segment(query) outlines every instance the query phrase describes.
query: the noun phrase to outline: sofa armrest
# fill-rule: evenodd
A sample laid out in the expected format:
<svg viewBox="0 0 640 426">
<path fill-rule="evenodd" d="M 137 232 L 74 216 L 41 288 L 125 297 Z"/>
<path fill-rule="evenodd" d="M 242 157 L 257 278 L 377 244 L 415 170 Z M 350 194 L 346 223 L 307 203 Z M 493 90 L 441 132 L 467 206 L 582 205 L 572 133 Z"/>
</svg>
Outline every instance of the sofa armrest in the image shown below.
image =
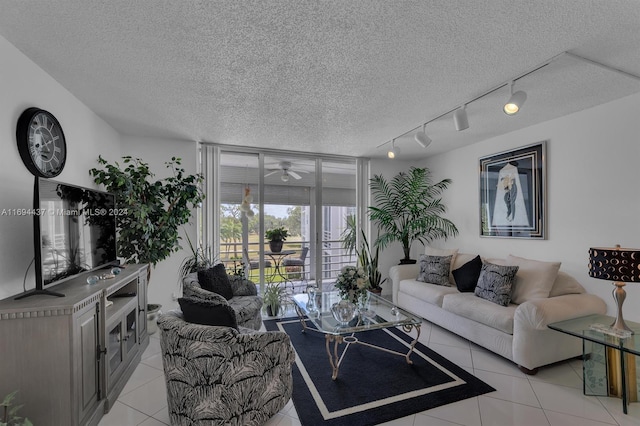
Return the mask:
<svg viewBox="0 0 640 426">
<path fill-rule="evenodd" d="M 519 305 L 515 312 L 514 321 L 514 329 L 521 328 L 545 330 L 548 324 L 556 322 L 594 314 L 604 314 L 606 311 L 606 304 L 600 297 L 590 294 L 570 294 L 542 299 L 530 300 Z"/>
<path fill-rule="evenodd" d="M 396 265 L 390 268 L 389 273 L 389 277 L 392 281 L 392 295 L 393 303 L 397 303 L 397 297 L 399 285 L 400 281 L 407 279 L 413 278 L 415 279 L 418 275 L 419 269 L 419 265 L 417 264 Z"/>
</svg>

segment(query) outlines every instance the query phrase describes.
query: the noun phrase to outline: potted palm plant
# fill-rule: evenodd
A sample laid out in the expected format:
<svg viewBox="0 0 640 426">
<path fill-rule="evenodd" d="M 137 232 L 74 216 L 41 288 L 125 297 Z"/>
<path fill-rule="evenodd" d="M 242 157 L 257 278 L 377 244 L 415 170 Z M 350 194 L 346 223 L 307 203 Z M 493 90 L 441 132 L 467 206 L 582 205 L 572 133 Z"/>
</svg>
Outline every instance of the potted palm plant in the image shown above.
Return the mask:
<svg viewBox="0 0 640 426">
<path fill-rule="evenodd" d="M 279 227 L 270 229 L 265 232 L 265 236 L 269 242 L 270 250 L 275 253 L 280 252 L 283 246 L 283 242 L 285 241 L 288 236 L 288 230 L 283 227 Z"/>
<path fill-rule="evenodd" d="M 402 244 L 404 256 L 400 263 L 414 263 L 417 261 L 410 258 L 410 252 L 413 242 L 417 240 L 424 244 L 429 243 L 434 240 L 457 235 L 458 231 L 454 223 L 442 216 L 446 212 L 446 208 L 439 196 L 451 183 L 451 179 L 444 179 L 436 183 L 432 183 L 431 174 L 428 168 L 411 167 L 407 173 L 403 172 L 399 173 L 389 181 L 379 174 L 370 179 L 370 186 L 375 206 L 369 206 L 369 216 L 378 225 L 380 233 L 374 244 L 383 249 L 391 243 L 397 241 Z"/>
<path fill-rule="evenodd" d="M 217 257 L 213 255 L 209 247 L 199 247 L 195 248 L 188 235 L 185 233 L 191 253 L 183 259 L 178 271 L 178 281 L 179 286 L 181 289 L 182 279 L 189 274 L 201 270 L 205 270 L 215 266 Z"/>
</svg>

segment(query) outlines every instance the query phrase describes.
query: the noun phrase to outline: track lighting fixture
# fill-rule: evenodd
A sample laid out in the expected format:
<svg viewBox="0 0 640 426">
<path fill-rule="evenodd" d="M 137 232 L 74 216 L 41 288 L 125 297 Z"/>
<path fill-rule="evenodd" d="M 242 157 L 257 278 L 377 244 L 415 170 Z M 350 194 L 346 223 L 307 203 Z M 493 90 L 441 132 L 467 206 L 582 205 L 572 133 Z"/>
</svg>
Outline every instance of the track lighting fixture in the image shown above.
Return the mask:
<svg viewBox="0 0 640 426">
<path fill-rule="evenodd" d="M 387 155 L 389 159 L 393 159 L 397 157 L 397 156 L 400 152 L 399 148 L 396 148 L 395 143 L 395 139 L 392 140 L 392 145 L 391 149 L 387 152 Z"/>
<path fill-rule="evenodd" d="M 503 107 L 504 114 L 513 115 L 517 113 L 526 101 L 528 95 L 523 91 L 516 91 L 514 94 L 514 86 L 515 82 L 547 66 L 560 57 L 567 55 L 575 59 L 580 60 L 599 67 L 634 79 L 640 82 L 640 76 L 629 73 L 567 51 L 559 54 L 525 71 L 518 75 L 487 90 L 472 98 L 465 101 L 462 105 L 446 111 L 429 119 L 424 123 L 401 134 L 391 141 L 387 141 L 377 146 L 378 149 L 391 143 L 391 149 L 387 152 L 387 156 L 392 159 L 398 155 L 399 150 L 395 145 L 395 140 L 411 133 L 415 132 L 414 139 L 419 146 L 425 148 L 433 141 L 426 135 L 425 128 L 426 125 L 440 119 L 453 113 L 453 119 L 456 130 L 461 131 L 469 128 L 468 116 L 466 112 L 466 106 L 509 85 L 510 95 L 510 99 Z M 423 130 L 419 130 L 421 125 Z"/>
<path fill-rule="evenodd" d="M 503 108 L 504 113 L 508 115 L 513 115 L 517 113 L 526 100 L 527 96 L 525 92 L 521 91 L 513 92 L 514 81 L 510 81 L 510 94 L 511 94 L 510 98 Z"/>
<path fill-rule="evenodd" d="M 461 131 L 469 128 L 468 117 L 466 111 L 466 105 L 464 105 L 454 111 L 453 116 L 455 127 L 457 131 Z"/>
<path fill-rule="evenodd" d="M 431 138 L 428 137 L 425 131 L 426 124 L 424 124 L 423 123 L 422 130 L 416 133 L 414 137 L 415 142 L 420 146 L 423 148 L 427 148 L 428 145 L 432 142 Z"/>
</svg>

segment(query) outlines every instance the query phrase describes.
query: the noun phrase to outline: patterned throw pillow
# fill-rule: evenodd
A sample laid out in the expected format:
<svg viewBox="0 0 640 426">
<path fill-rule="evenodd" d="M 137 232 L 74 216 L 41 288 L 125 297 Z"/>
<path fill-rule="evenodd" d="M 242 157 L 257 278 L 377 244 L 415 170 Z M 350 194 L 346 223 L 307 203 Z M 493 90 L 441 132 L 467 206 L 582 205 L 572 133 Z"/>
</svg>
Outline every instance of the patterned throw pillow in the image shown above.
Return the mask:
<svg viewBox="0 0 640 426">
<path fill-rule="evenodd" d="M 460 292 L 474 292 L 481 272 L 483 263 L 479 255 L 452 272 L 454 277 L 456 286 Z"/>
<path fill-rule="evenodd" d="M 490 263 L 484 262 L 479 276 L 477 285 L 474 292 L 476 296 L 480 297 L 487 300 L 503 306 L 508 306 L 511 300 L 511 291 L 519 266 L 503 266 Z"/>
<path fill-rule="evenodd" d="M 447 256 L 436 256 L 420 255 L 420 268 L 417 280 L 428 283 L 446 286 L 450 286 L 449 276 L 452 257 L 451 255 Z"/>
<path fill-rule="evenodd" d="M 227 301 L 233 297 L 233 291 L 228 277 L 226 273 L 225 266 L 221 263 L 211 268 L 205 270 L 201 270 L 197 272 L 199 285 L 204 289 L 222 295 Z"/>
</svg>

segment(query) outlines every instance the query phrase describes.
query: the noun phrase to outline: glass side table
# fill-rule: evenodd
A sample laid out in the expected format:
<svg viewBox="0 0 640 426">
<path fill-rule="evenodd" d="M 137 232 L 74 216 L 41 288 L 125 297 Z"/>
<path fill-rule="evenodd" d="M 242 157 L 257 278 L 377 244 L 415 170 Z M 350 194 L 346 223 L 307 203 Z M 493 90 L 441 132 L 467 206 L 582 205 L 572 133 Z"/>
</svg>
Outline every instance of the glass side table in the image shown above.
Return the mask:
<svg viewBox="0 0 640 426">
<path fill-rule="evenodd" d="M 629 337 L 621 337 L 599 330 L 597 326 L 603 324 L 607 326 L 613 323 L 615 318 L 604 315 L 591 315 L 583 317 L 554 323 L 547 325 L 551 329 L 581 338 L 583 342 L 583 391 L 585 395 L 622 397 L 623 411 L 627 415 L 627 402 L 638 401 L 638 377 L 636 373 L 636 365 L 639 359 L 640 351 L 640 324 L 627 321 L 626 323 L 635 333 Z"/>
</svg>

